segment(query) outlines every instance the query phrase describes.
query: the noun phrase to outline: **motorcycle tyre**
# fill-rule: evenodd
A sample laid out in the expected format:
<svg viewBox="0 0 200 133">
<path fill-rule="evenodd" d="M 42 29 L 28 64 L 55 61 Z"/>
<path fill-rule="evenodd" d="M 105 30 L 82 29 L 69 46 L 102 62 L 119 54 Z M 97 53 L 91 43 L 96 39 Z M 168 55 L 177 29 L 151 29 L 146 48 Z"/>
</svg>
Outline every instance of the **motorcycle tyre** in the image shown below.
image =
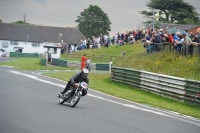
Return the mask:
<svg viewBox="0 0 200 133">
<path fill-rule="evenodd" d="M 74 104 L 72 106 L 70 102 L 70 107 L 72 107 L 72 108 L 76 106 L 76 105 L 79 101 L 81 97 L 81 95 L 82 94 L 78 93 L 78 98 Z"/>
<path fill-rule="evenodd" d="M 59 98 L 59 104 L 64 104 L 62 103 L 67 102 L 65 101 L 69 98 L 61 99 L 63 98 Z M 70 94 L 71 94 L 72 93 L 68 94 L 67 98 Z M 69 90 L 68 89 L 68 91 L 69 91 Z M 61 100 L 62 100 L 62 101 L 61 102 Z"/>
</svg>

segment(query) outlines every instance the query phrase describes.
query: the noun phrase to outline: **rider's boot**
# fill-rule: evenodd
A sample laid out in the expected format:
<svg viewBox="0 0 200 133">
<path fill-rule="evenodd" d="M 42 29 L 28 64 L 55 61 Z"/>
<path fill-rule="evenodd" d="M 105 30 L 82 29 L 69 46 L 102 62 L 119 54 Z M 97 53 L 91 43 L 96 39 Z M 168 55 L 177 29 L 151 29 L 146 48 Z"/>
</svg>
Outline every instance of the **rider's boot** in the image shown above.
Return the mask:
<svg viewBox="0 0 200 133">
<path fill-rule="evenodd" d="M 61 98 L 63 98 L 63 94 L 62 93 L 58 93 L 58 97 Z"/>
</svg>

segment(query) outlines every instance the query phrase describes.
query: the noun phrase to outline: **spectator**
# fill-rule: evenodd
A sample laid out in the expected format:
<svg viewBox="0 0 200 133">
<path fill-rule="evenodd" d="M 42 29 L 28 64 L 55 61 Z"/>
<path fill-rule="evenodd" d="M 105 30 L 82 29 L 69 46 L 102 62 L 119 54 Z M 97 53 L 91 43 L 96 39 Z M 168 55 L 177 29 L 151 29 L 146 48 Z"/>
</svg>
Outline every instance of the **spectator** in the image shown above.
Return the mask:
<svg viewBox="0 0 200 133">
<path fill-rule="evenodd" d="M 118 37 L 117 33 L 115 33 L 114 38 L 114 43 L 117 44 Z"/>
<path fill-rule="evenodd" d="M 129 36 L 129 32 L 127 31 L 126 30 L 125 39 L 126 45 L 129 41 L 128 40 Z"/>
<path fill-rule="evenodd" d="M 146 52 L 149 54 L 153 52 L 153 44 L 152 44 L 150 36 L 147 34 L 145 34 L 145 38 L 143 39 L 142 39 L 141 43 L 143 43 L 145 48 L 146 48 Z"/>
<path fill-rule="evenodd" d="M 193 52 L 190 50 L 192 50 L 191 47 L 190 43 L 192 42 L 190 38 L 185 34 L 183 34 L 184 41 L 183 44 L 183 48 L 186 50 L 184 54 L 188 54 Z"/>
<path fill-rule="evenodd" d="M 97 49 L 98 48 L 102 47 L 101 46 L 100 41 L 101 43 L 101 37 L 99 36 L 96 40 Z M 104 40 L 102 44 L 104 45 Z"/>
<path fill-rule="evenodd" d="M 76 46 L 77 48 L 76 40 L 74 46 L 74 51 L 76 51 Z"/>
<path fill-rule="evenodd" d="M 104 46 L 104 38 L 101 33 L 99 37 L 100 38 L 99 41 L 100 45 L 103 46 Z M 100 49 L 100 46 L 99 47 Z"/>
<path fill-rule="evenodd" d="M 83 49 L 87 48 L 86 42 L 87 43 L 86 39 L 85 39 L 82 41 L 82 45 Z"/>
<path fill-rule="evenodd" d="M 164 33 L 162 38 L 163 42 L 167 42 L 168 44 L 169 40 L 169 37 L 167 33 Z"/>
<path fill-rule="evenodd" d="M 86 47 L 87 45 L 87 49 L 90 49 L 90 44 L 91 42 L 89 37 L 87 40 Z"/>
<path fill-rule="evenodd" d="M 179 35 L 179 41 L 178 41 L 175 43 L 176 49 L 179 53 L 180 52 L 182 47 L 183 47 L 183 44 L 184 40 L 183 36 L 179 34 L 178 37 Z"/>
<path fill-rule="evenodd" d="M 176 44 L 178 43 L 179 39 L 179 38 L 176 34 L 172 33 L 173 40 L 172 45 L 173 45 L 173 49 L 176 49 L 177 48 Z"/>
<path fill-rule="evenodd" d="M 200 37 L 199 39 L 198 35 L 195 35 L 192 40 L 191 44 L 196 45 L 197 49 L 196 53 L 197 52 L 200 53 Z"/>
<path fill-rule="evenodd" d="M 161 49 L 161 44 L 159 43 L 162 43 L 162 39 L 161 39 L 160 35 L 158 35 L 155 31 L 153 32 L 152 33 L 152 37 L 150 41 L 153 43 L 153 51 L 157 51 L 157 52 L 161 50 L 162 48 Z"/>
<path fill-rule="evenodd" d="M 143 29 L 142 32 L 142 38 L 146 37 L 145 36 L 145 29 Z"/>
<path fill-rule="evenodd" d="M 105 34 L 103 38 L 104 40 L 104 46 L 106 46 L 107 48 L 108 44 L 108 36 Z"/>
<path fill-rule="evenodd" d="M 111 38 L 109 34 L 108 37 L 108 46 L 111 45 Z"/>
<path fill-rule="evenodd" d="M 129 36 L 129 40 L 130 40 L 129 44 L 134 44 L 135 42 L 135 38 L 133 34 L 130 34 Z"/>
<path fill-rule="evenodd" d="M 170 34 L 169 32 L 167 33 L 169 38 L 169 41 L 172 45 L 173 41 L 173 37 L 172 34 Z"/>
</svg>

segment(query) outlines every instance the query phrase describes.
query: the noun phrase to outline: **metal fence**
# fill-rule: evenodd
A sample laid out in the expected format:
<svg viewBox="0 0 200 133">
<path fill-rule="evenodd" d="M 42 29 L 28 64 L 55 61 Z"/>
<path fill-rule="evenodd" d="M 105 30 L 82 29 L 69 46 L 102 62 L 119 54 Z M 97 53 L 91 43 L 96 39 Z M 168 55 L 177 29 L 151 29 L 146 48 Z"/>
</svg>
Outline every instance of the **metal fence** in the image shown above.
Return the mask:
<svg viewBox="0 0 200 133">
<path fill-rule="evenodd" d="M 155 52 L 159 52 L 161 51 L 164 52 L 162 51 L 167 52 L 173 52 L 173 51 L 178 53 L 182 55 L 200 55 L 200 46 L 192 45 L 181 45 L 175 46 L 170 43 L 166 42 L 162 43 L 158 43 L 148 44 L 145 45 L 146 47 L 147 54 L 148 52 L 149 54 Z"/>
<path fill-rule="evenodd" d="M 111 71 L 111 79 L 112 81 L 124 83 L 145 90 L 155 93 L 156 93 L 165 97 L 173 98 L 174 99 L 182 102 L 186 102 L 195 105 L 200 106 L 200 81 L 190 80 L 185 79 L 176 77 L 159 74 L 143 71 L 135 70 L 133 69 L 116 67 L 112 66 Z"/>
</svg>

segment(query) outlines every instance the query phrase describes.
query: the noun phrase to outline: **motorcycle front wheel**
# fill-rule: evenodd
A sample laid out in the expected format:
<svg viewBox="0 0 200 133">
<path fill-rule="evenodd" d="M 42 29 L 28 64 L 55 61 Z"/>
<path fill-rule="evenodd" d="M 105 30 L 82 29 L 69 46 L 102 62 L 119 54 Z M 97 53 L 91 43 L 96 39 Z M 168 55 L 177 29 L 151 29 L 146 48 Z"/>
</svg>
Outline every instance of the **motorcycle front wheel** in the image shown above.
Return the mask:
<svg viewBox="0 0 200 133">
<path fill-rule="evenodd" d="M 70 105 L 71 107 L 75 107 L 76 105 L 79 101 L 81 97 L 81 95 L 78 91 L 77 94 L 76 92 L 72 98 Z"/>
<path fill-rule="evenodd" d="M 66 100 L 66 99 L 59 98 L 59 104 L 63 104 Z"/>
<path fill-rule="evenodd" d="M 63 104 L 64 102 L 66 102 L 67 99 L 68 99 L 69 95 L 71 94 L 71 90 L 69 90 L 64 94 L 65 95 L 64 98 L 59 98 L 59 104 Z M 66 96 L 66 95 L 68 95 Z M 67 94 L 66 94 L 67 93 Z"/>
</svg>

